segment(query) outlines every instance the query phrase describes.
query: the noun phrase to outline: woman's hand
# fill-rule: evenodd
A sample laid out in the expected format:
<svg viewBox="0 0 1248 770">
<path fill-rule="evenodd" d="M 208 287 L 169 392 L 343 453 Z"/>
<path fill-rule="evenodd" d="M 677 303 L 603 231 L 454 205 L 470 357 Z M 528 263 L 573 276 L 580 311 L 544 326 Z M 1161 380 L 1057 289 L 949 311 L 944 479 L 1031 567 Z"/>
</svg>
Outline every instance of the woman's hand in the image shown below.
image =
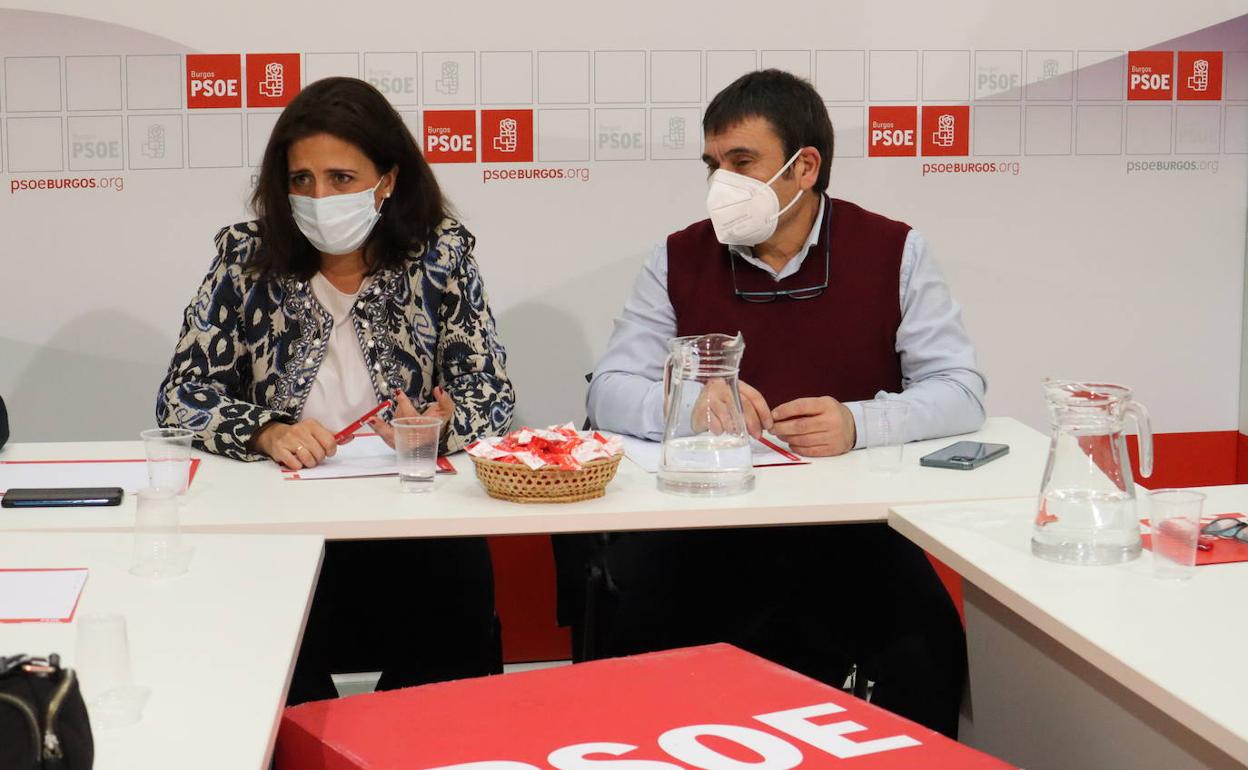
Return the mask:
<svg viewBox="0 0 1248 770">
<path fill-rule="evenodd" d="M 440 386 L 434 388 L 433 393 L 435 402 L 420 412 L 403 391 L 396 389 L 395 395 L 396 406 L 393 417 L 396 418 L 422 416 L 439 417 L 443 420 L 443 431 L 445 431 L 454 412 L 454 403 Z M 368 422 L 374 431 L 390 446 L 394 447 L 394 430 L 385 420 L 375 417 Z"/>
<path fill-rule="evenodd" d="M 290 470 L 315 467 L 327 457 L 332 457 L 338 449 L 333 434 L 317 421 L 309 419 L 293 424 L 271 422 L 261 429 L 252 442 L 255 449 L 267 455 Z"/>
</svg>

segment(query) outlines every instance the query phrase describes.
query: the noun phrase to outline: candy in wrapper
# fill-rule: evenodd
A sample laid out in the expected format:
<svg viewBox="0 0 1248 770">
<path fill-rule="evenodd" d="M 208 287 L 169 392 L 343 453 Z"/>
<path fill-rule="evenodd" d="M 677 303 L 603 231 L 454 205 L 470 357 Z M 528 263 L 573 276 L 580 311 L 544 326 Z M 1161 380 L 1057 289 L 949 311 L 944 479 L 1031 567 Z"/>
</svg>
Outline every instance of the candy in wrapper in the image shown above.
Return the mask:
<svg viewBox="0 0 1248 770">
<path fill-rule="evenodd" d="M 614 435 L 609 438 L 605 437 L 600 433 L 595 431 L 592 436 L 602 444 L 611 457 L 624 452 L 624 445 L 622 437 Z"/>
<path fill-rule="evenodd" d="M 582 443 L 572 449 L 570 456 L 581 464 L 587 463 L 597 459 L 607 458 L 611 456 L 603 445 L 597 442 L 591 442 L 587 443 Z"/>
<path fill-rule="evenodd" d="M 547 461 L 543 458 L 536 455 L 530 452 L 520 451 L 511 456 L 517 461 L 527 466 L 532 470 L 536 470 L 547 465 Z"/>
<path fill-rule="evenodd" d="M 471 456 L 507 463 L 522 464 L 534 470 L 546 467 L 568 470 L 578 470 L 586 463 L 615 456 L 623 451 L 623 441 L 618 437 L 607 438 L 596 432 L 583 437 L 571 422 L 542 429 L 521 428 L 505 436 L 483 438 L 465 448 Z"/>
<path fill-rule="evenodd" d="M 466 447 L 466 451 L 471 455 L 485 459 L 496 460 L 500 460 L 511 456 L 510 452 L 497 448 L 500 437 L 489 437 L 478 441 Z"/>
</svg>

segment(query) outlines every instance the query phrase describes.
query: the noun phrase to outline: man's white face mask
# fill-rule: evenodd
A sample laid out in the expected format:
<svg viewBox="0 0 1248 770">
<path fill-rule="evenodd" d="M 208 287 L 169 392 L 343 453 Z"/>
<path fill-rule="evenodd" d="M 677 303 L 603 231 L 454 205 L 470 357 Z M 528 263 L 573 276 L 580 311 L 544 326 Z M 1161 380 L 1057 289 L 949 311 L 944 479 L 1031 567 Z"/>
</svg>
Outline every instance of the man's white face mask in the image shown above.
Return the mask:
<svg viewBox="0 0 1248 770">
<path fill-rule="evenodd" d="M 800 149 L 766 182 L 723 169 L 716 170 L 710 177 L 707 199 L 707 208 L 718 240 L 726 245 L 754 246 L 765 241 L 774 234 L 779 217 L 796 203 L 802 193 L 801 189 L 782 210 L 778 199 L 771 186 L 794 162 L 801 153 Z"/>
<path fill-rule="evenodd" d="M 316 198 L 292 194 L 288 195 L 294 220 L 301 231 L 318 251 L 327 254 L 338 255 L 350 253 L 362 245 L 381 216 L 379 208 L 374 208 L 375 192 L 382 179 L 373 188 L 358 192 Z"/>
</svg>

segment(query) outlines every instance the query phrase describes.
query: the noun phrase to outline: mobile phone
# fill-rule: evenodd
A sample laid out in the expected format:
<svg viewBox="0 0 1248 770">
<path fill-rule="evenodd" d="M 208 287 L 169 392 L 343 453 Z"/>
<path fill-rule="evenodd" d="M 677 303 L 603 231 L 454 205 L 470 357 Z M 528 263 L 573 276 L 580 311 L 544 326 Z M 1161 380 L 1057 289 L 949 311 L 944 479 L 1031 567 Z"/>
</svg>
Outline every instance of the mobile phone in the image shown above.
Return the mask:
<svg viewBox="0 0 1248 770">
<path fill-rule="evenodd" d="M 77 488 L 12 488 L 5 491 L 0 501 L 0 507 L 8 508 L 33 507 L 118 506 L 121 502 L 124 493 L 121 487 Z"/>
<path fill-rule="evenodd" d="M 971 441 L 960 441 L 919 458 L 921 466 L 967 470 L 971 470 L 1007 454 L 1010 446 L 1003 444 L 994 444 Z"/>
</svg>

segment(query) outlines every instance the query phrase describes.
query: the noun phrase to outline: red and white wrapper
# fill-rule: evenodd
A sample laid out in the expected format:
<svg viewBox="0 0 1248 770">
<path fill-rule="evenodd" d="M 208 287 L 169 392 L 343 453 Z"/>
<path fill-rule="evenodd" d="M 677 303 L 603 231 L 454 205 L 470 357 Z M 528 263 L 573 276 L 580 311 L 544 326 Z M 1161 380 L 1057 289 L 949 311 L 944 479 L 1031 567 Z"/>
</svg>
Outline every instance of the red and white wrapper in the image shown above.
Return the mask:
<svg viewBox="0 0 1248 770">
<path fill-rule="evenodd" d="M 608 438 L 597 432 L 583 433 L 577 431 L 572 423 L 542 429 L 521 428 L 505 436 L 484 438 L 466 447 L 466 451 L 472 456 L 499 462 L 520 464 L 534 470 L 551 467 L 566 470 L 579 470 L 586 463 L 619 455 L 624 451 L 622 440 L 616 436 Z"/>
</svg>

